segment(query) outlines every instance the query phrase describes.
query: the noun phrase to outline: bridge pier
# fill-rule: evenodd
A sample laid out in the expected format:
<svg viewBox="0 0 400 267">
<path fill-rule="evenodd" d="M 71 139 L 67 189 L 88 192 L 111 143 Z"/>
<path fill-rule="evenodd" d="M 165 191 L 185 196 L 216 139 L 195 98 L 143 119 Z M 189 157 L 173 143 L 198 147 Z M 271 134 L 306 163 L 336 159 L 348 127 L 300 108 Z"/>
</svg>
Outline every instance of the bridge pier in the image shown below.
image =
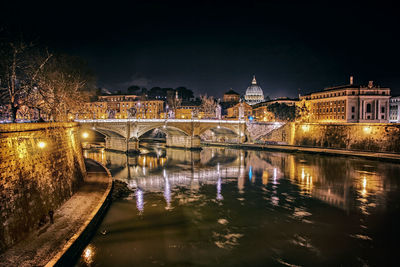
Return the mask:
<svg viewBox="0 0 400 267">
<path fill-rule="evenodd" d="M 201 148 L 201 140 L 199 136 L 192 136 L 174 135 L 168 135 L 166 141 L 166 146 L 168 147 L 172 147 L 197 150 Z"/>
<path fill-rule="evenodd" d="M 128 141 L 126 138 L 114 137 L 106 137 L 105 140 L 105 147 L 106 149 L 118 151 L 130 153 L 137 153 L 139 150 L 139 144 L 138 140 L 134 140 L 132 139 Z"/>
</svg>

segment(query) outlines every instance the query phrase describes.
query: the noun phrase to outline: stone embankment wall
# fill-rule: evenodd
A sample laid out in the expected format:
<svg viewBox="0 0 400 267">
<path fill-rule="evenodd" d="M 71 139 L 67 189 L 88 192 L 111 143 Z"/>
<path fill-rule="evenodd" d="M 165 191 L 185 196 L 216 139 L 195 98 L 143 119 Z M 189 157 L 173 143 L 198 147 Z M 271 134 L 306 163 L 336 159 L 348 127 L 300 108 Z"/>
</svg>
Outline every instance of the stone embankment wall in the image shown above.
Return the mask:
<svg viewBox="0 0 400 267">
<path fill-rule="evenodd" d="M 0 247 L 0 252 L 23 238 L 31 231 L 38 228 L 39 222 L 44 219 L 49 221 L 49 211 L 56 209 L 72 195 L 83 181 L 86 175 L 86 171 L 80 142 L 78 136 L 79 125 L 75 123 L 37 123 L 33 124 L 0 124 Z"/>
<path fill-rule="evenodd" d="M 323 124 L 311 123 L 288 123 L 278 129 L 272 131 L 263 138 L 264 140 L 284 143 L 289 145 L 306 146 L 310 146 L 326 148 L 338 148 L 352 150 L 357 150 L 383 152 L 393 152 L 400 153 L 400 124 L 366 123 L 345 123 L 339 124 L 327 123 Z"/>
</svg>

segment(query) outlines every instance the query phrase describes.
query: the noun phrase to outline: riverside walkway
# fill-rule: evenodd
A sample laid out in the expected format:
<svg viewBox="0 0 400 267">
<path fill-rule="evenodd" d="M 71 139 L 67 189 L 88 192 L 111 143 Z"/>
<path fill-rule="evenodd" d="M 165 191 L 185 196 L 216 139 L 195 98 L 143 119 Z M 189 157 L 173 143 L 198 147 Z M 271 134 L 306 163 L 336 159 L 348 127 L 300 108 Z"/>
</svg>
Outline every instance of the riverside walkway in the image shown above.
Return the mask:
<svg viewBox="0 0 400 267">
<path fill-rule="evenodd" d="M 64 260 L 66 253 L 70 256 L 79 251 L 77 248 L 83 233 L 87 233 L 88 229 L 94 220 L 102 213 L 111 191 L 112 187 L 112 178 L 108 171 L 93 160 L 86 159 L 87 177 L 84 183 L 76 193 L 58 209 L 54 213 L 54 223 L 50 225 L 50 222 L 33 232 L 26 238 L 9 249 L 0 255 L 0 266 L 51 266 L 59 264 Z"/>
<path fill-rule="evenodd" d="M 287 152 L 301 152 L 318 154 L 322 154 L 342 156 L 360 157 L 372 159 L 376 160 L 380 160 L 396 162 L 400 162 L 400 154 L 398 153 L 379 152 L 367 151 L 361 151 L 341 149 L 329 148 L 308 147 L 302 146 L 281 145 L 259 144 L 235 144 L 223 143 L 207 142 L 203 142 L 202 145 L 215 146 L 233 147 L 237 148 L 254 149 L 269 150 Z"/>
</svg>

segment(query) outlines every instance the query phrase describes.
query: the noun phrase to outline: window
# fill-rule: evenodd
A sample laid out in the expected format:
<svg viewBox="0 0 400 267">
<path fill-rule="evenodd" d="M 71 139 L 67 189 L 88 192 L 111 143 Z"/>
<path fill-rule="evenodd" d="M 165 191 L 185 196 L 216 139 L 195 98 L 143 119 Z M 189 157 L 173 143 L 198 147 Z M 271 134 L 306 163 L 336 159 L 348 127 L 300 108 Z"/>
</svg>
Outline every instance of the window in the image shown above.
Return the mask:
<svg viewBox="0 0 400 267">
<path fill-rule="evenodd" d="M 355 95 L 355 91 L 352 91 L 352 95 Z"/>
<path fill-rule="evenodd" d="M 354 112 L 355 112 L 355 108 L 356 107 L 352 106 L 351 111 Z"/>
<path fill-rule="evenodd" d="M 381 115 L 381 119 L 384 119 L 386 117 L 383 115 Z"/>
<path fill-rule="evenodd" d="M 366 112 L 369 113 L 371 112 L 371 105 L 369 102 L 366 106 Z"/>
<path fill-rule="evenodd" d="M 381 107 L 381 113 L 385 113 L 385 107 L 383 107 L 385 106 Z"/>
<path fill-rule="evenodd" d="M 354 119 L 355 116 L 353 114 L 351 118 Z"/>
<path fill-rule="evenodd" d="M 385 95 L 385 92 L 382 92 L 382 95 Z"/>
<path fill-rule="evenodd" d="M 368 114 L 367 119 L 370 119 L 370 116 Z"/>
</svg>

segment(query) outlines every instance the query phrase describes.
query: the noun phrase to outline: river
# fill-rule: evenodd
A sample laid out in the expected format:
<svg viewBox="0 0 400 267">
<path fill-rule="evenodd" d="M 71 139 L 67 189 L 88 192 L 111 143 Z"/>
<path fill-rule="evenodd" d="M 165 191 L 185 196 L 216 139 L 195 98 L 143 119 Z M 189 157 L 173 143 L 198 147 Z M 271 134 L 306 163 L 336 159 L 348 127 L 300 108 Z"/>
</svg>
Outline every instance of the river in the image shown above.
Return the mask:
<svg viewBox="0 0 400 267">
<path fill-rule="evenodd" d="M 396 265 L 400 233 L 400 164 L 390 163 L 354 158 L 308 154 L 242 150 L 223 148 L 204 147 L 202 151 L 196 152 L 165 148 L 160 144 L 145 144 L 141 155 L 129 156 L 100 149 L 85 150 L 85 156 L 100 161 L 109 168 L 114 178 L 126 182 L 133 191 L 128 197 L 113 202 L 97 232 L 83 252 L 76 265 L 81 266 L 281 266 L 339 265 L 348 266 L 373 266 Z"/>
</svg>

